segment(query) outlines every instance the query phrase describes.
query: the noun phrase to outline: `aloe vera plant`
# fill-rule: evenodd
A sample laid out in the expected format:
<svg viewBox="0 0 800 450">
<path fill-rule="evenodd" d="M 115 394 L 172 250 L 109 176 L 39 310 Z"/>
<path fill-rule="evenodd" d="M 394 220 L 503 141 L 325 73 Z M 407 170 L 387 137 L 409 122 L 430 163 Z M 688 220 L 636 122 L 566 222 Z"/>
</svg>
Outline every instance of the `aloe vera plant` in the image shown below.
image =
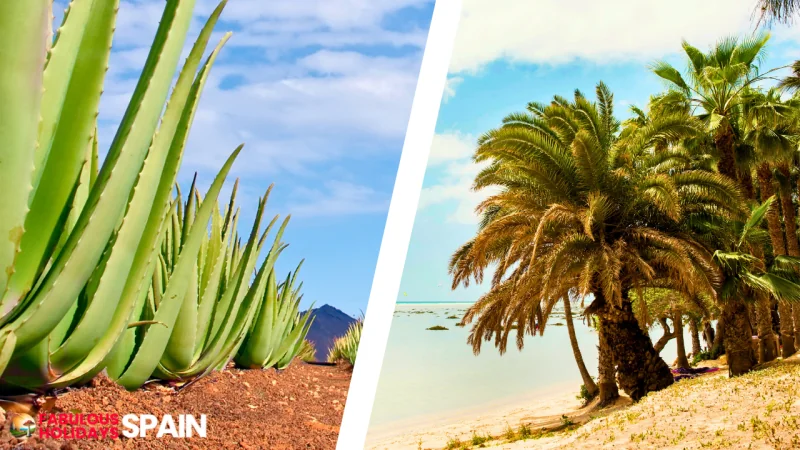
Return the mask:
<svg viewBox="0 0 800 450">
<path fill-rule="evenodd" d="M 314 344 L 310 340 L 305 339 L 302 344 L 298 353 L 296 357 L 302 361 L 307 362 L 311 362 L 316 361 L 316 349 Z"/>
<path fill-rule="evenodd" d="M 303 283 L 294 288 L 302 262 L 302 260 L 294 272 L 290 273 L 282 284 L 277 284 L 273 268 L 267 279 L 266 286 L 259 304 L 257 314 L 252 322 L 242 346 L 236 356 L 235 361 L 239 366 L 247 368 L 257 368 L 274 367 L 283 370 L 300 352 L 313 320 L 310 316 L 313 304 L 304 315 L 299 313 L 299 307 L 302 296 L 299 292 Z"/>
<path fill-rule="evenodd" d="M 330 362 L 337 362 L 341 360 L 347 361 L 351 364 L 355 364 L 356 357 L 363 327 L 363 320 L 359 319 L 350 326 L 344 335 L 335 340 L 326 359 Z"/>
<path fill-rule="evenodd" d="M 0 1 L 0 165 L 0 309 L 0 379 L 3 389 L 38 389 L 70 385 L 86 380 L 101 370 L 131 323 L 132 313 L 144 299 L 159 262 L 158 250 L 169 226 L 173 190 L 191 123 L 209 70 L 230 34 L 225 35 L 203 64 L 202 60 L 210 37 L 226 1 L 220 3 L 201 30 L 167 100 L 192 17 L 195 0 L 167 0 L 159 27 L 137 85 L 101 167 L 98 163 L 96 121 L 120 0 L 72 0 L 54 40 L 50 41 L 51 0 Z M 184 243 L 173 256 L 176 264 L 162 309 L 180 307 L 215 202 L 207 201 L 195 214 Z M 232 153 L 206 195 L 207 199 L 216 198 L 241 146 Z M 127 371 L 140 367 L 135 359 Z"/>
<path fill-rule="evenodd" d="M 245 337 L 245 333 L 258 309 L 258 303 L 268 285 L 268 274 L 272 272 L 275 261 L 286 246 L 281 239 L 289 218 L 285 219 L 276 232 L 272 243 L 252 282 L 250 278 L 269 233 L 277 222 L 276 215 L 259 238 L 259 232 L 269 191 L 261 198 L 249 238 L 243 246 L 236 233 L 235 187 L 226 212 L 221 215 L 217 203 L 203 201 L 193 185 L 185 204 L 178 197 L 174 203 L 169 226 L 158 256 L 159 261 L 146 296 L 137 307 L 136 321 L 143 325 L 128 331 L 124 340 L 116 347 L 107 367 L 108 374 L 126 388 L 135 389 L 151 377 L 173 380 L 190 379 L 225 366 L 233 357 Z M 203 234 L 194 260 L 175 258 L 193 237 L 186 231 L 194 226 L 204 208 L 214 211 L 210 229 Z M 181 288 L 179 301 L 168 301 L 171 287 L 176 281 Z"/>
</svg>

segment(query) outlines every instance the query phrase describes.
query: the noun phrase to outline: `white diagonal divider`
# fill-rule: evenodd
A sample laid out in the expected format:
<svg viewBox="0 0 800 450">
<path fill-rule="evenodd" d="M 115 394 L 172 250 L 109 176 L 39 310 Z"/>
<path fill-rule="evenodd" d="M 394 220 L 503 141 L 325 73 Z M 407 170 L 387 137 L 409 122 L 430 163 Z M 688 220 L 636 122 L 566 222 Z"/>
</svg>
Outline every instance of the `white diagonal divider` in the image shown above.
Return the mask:
<svg viewBox="0 0 800 450">
<path fill-rule="evenodd" d="M 461 0 L 437 0 L 435 4 L 399 166 L 365 317 L 363 330 L 337 445 L 337 450 L 358 450 L 364 447 L 376 390 L 417 208 L 443 93 L 461 11 Z"/>
</svg>

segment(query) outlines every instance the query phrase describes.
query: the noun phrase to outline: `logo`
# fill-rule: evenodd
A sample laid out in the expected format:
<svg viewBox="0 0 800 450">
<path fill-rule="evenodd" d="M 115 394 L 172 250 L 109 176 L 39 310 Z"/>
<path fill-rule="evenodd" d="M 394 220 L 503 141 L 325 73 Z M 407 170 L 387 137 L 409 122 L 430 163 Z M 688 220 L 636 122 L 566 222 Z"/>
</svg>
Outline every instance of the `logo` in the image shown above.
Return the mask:
<svg viewBox="0 0 800 450">
<path fill-rule="evenodd" d="M 40 413 L 38 419 L 38 437 L 42 438 L 59 439 L 117 439 L 119 432 L 119 414 L 77 413 Z"/>
<path fill-rule="evenodd" d="M 201 415 L 199 423 L 193 415 L 178 415 L 176 420 L 173 416 L 168 414 L 163 416 L 160 421 L 155 415 L 145 414 L 141 415 L 129 414 L 122 417 L 122 435 L 128 438 L 145 437 L 149 435 L 149 431 L 154 430 L 156 438 L 161 438 L 168 435 L 174 438 L 190 438 L 196 436 L 200 438 L 205 438 L 207 433 L 207 424 L 206 415 Z"/>
<path fill-rule="evenodd" d="M 36 430 L 37 426 L 35 420 L 30 415 L 22 413 L 14 414 L 10 428 L 10 433 L 17 438 L 26 438 L 31 437 Z"/>
<path fill-rule="evenodd" d="M 169 436 L 173 438 L 205 438 L 207 434 L 207 422 L 206 415 L 201 415 L 198 420 L 192 415 L 182 415 L 173 416 L 168 414 L 161 417 L 149 414 L 129 414 L 122 416 L 116 413 L 101 414 L 97 413 L 39 413 L 38 424 L 29 416 L 23 414 L 24 418 L 15 417 L 11 432 L 16 436 L 30 436 L 35 433 L 42 439 L 117 439 L 123 436 L 127 438 L 142 438 L 154 435 L 158 438 Z"/>
</svg>

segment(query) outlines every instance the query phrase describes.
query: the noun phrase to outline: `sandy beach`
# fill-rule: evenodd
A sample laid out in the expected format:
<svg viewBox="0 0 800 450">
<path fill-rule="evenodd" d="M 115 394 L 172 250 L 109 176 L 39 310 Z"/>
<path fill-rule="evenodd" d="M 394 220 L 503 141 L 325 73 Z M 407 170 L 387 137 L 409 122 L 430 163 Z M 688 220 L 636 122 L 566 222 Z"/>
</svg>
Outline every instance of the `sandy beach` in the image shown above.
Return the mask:
<svg viewBox="0 0 800 450">
<path fill-rule="evenodd" d="M 492 448 L 512 450 L 521 449 L 700 449 L 785 449 L 800 448 L 800 363 L 800 354 L 766 364 L 754 372 L 731 379 L 722 361 L 707 361 L 702 365 L 717 366 L 722 370 L 677 382 L 666 389 L 650 394 L 635 405 L 625 396 L 613 406 L 598 411 L 590 405 L 582 409 L 573 395 L 554 396 L 521 407 L 491 410 L 480 416 L 452 421 L 449 425 L 399 433 L 392 436 L 371 436 L 366 447 L 370 450 L 421 449 L 453 449 Z M 527 424 L 531 436 L 522 440 L 519 436 L 509 439 L 505 436 L 509 426 L 518 431 L 520 424 Z"/>
<path fill-rule="evenodd" d="M 502 435 L 509 427 L 516 428 L 522 423 L 529 424 L 533 427 L 541 427 L 559 420 L 562 414 L 575 415 L 581 412 L 581 402 L 577 400 L 574 388 L 567 393 L 563 388 L 553 390 L 561 393 L 546 395 L 523 395 L 510 405 L 488 407 L 480 410 L 474 409 L 461 411 L 444 417 L 432 416 L 416 420 L 412 423 L 391 423 L 384 426 L 371 428 L 365 448 L 369 450 L 401 450 L 438 449 L 445 448 L 449 443 L 457 440 L 468 441 L 475 435 L 485 436 L 490 435 L 495 436 Z"/>
<path fill-rule="evenodd" d="M 774 449 L 779 450 L 800 448 L 800 355 L 796 354 L 785 360 L 776 360 L 753 372 L 732 379 L 723 371 L 679 382 L 662 391 L 650 394 L 637 404 L 589 422 L 576 430 L 534 440 L 500 444 L 497 448 L 510 449 L 534 448 L 539 449 L 583 448 L 600 449 L 620 448 L 629 449 Z"/>
</svg>

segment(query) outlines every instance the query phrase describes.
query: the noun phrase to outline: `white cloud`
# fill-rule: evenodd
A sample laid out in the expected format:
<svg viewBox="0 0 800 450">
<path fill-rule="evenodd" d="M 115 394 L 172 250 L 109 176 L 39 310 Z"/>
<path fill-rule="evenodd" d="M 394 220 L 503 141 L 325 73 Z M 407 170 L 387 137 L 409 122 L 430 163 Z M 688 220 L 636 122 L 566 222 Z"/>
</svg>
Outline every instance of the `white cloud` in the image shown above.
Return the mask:
<svg viewBox="0 0 800 450">
<path fill-rule="evenodd" d="M 447 132 L 445 133 L 438 133 L 434 135 L 429 156 L 428 165 L 429 167 L 449 162 L 467 159 L 471 157 L 475 148 L 475 140 L 473 136 L 457 132 Z"/>
<path fill-rule="evenodd" d="M 299 66 L 312 71 L 328 75 L 362 75 L 366 73 L 384 75 L 395 72 L 412 72 L 418 67 L 418 59 L 378 56 L 369 56 L 353 51 L 337 51 L 324 49 L 298 60 Z"/>
<path fill-rule="evenodd" d="M 752 28 L 751 19 L 755 2 L 751 0 L 679 0 L 667 1 L 617 0 L 610 2 L 590 0 L 577 0 L 566 2 L 559 0 L 505 0 L 493 2 L 482 0 L 464 0 L 461 22 L 458 31 L 450 69 L 452 73 L 475 71 L 495 60 L 504 59 L 515 62 L 557 64 L 580 58 L 598 62 L 626 59 L 648 59 L 679 50 L 680 39 L 684 38 L 699 48 L 704 48 L 726 35 L 735 34 Z"/>
<path fill-rule="evenodd" d="M 463 77 L 448 77 L 445 86 L 443 94 L 443 98 L 442 100 L 446 103 L 450 99 L 455 96 L 457 86 L 463 81 Z"/>
<path fill-rule="evenodd" d="M 453 206 L 446 220 L 454 223 L 467 224 L 477 223 L 478 219 L 475 209 L 480 202 L 493 192 L 492 188 L 476 192 L 471 189 L 475 176 L 484 168 L 486 164 L 475 164 L 471 160 L 475 145 L 473 136 L 456 133 L 438 133 L 434 136 L 428 166 L 436 169 L 439 174 L 436 184 L 423 188 L 417 209 L 421 210 L 436 205 L 447 204 Z"/>
<path fill-rule="evenodd" d="M 324 189 L 314 189 L 302 187 L 295 189 L 293 196 L 295 200 L 289 207 L 289 211 L 293 216 L 313 217 L 350 215 L 368 213 L 383 212 L 388 209 L 389 201 L 389 195 L 375 190 L 370 187 L 343 181 L 330 181 L 325 183 Z"/>
<path fill-rule="evenodd" d="M 228 20 L 234 20 L 246 23 L 268 19 L 286 21 L 308 20 L 330 28 L 337 29 L 372 27 L 378 27 L 385 16 L 392 13 L 408 7 L 419 7 L 427 4 L 429 0 L 383 0 L 379 1 L 367 0 L 318 0 L 290 1 L 237 0 L 230 1 L 225 13 Z M 207 14 L 218 4 L 218 0 L 201 0 L 197 11 Z"/>
<path fill-rule="evenodd" d="M 199 172 L 202 180 L 213 176 L 236 145 L 246 143 L 230 175 L 262 185 L 266 176 L 273 178 L 282 175 L 306 177 L 296 183 L 312 187 L 296 192 L 301 215 L 386 211 L 389 194 L 371 191 L 367 181 L 355 179 L 348 162 L 368 158 L 386 158 L 388 153 L 399 153 L 405 132 L 427 31 L 406 26 L 403 30 L 387 29 L 391 14 L 406 8 L 429 7 L 433 0 L 327 0 L 291 1 L 232 0 L 228 3 L 208 47 L 213 47 L 225 31 L 234 30 L 233 36 L 223 50 L 206 84 L 189 139 L 181 173 Z M 135 86 L 163 12 L 163 0 L 122 0 L 100 110 L 100 148 L 109 145 Z M 188 51 L 218 0 L 198 0 L 194 18 L 179 65 L 183 64 Z M 329 179 L 347 179 L 347 183 L 334 182 L 318 192 L 321 169 Z M 63 9 L 66 0 L 56 0 L 56 7 Z M 354 51 L 364 45 L 369 51 Z M 385 47 L 403 47 L 400 52 Z M 330 173 L 338 166 L 341 173 Z"/>
<path fill-rule="evenodd" d="M 483 164 L 476 164 L 470 161 L 458 161 L 449 163 L 443 171 L 443 175 L 437 183 L 431 186 L 423 188 L 420 198 L 418 209 L 422 209 L 437 205 L 448 204 L 449 214 L 447 218 L 448 222 L 463 224 L 474 224 L 478 222 L 479 216 L 474 212 L 479 203 L 496 191 L 490 188 L 476 192 L 472 188 L 475 176 L 487 165 Z"/>
</svg>

